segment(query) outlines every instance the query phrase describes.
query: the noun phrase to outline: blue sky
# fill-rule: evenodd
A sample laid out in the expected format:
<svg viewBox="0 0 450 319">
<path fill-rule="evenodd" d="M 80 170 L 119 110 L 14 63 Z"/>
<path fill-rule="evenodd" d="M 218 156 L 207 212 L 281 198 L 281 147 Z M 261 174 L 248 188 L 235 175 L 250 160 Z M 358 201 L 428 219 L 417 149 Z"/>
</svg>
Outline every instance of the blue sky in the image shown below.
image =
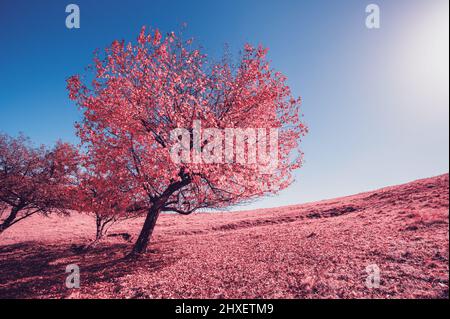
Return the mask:
<svg viewBox="0 0 450 319">
<path fill-rule="evenodd" d="M 21 131 L 38 143 L 51 144 L 59 138 L 76 143 L 73 124 L 81 115 L 68 99 L 64 79 L 73 74 L 80 73 L 91 62 L 93 49 L 106 47 L 115 39 L 134 40 L 143 24 L 166 31 L 178 31 L 183 21 L 188 24 L 188 33 L 195 37 L 209 55 L 219 56 L 225 43 L 229 44 L 232 52 L 237 53 L 245 42 L 268 46 L 273 67 L 286 74 L 294 94 L 302 96 L 304 115 L 310 131 L 302 146 L 305 153 L 305 166 L 296 173 L 296 182 L 279 196 L 261 200 L 245 208 L 278 206 L 341 196 L 448 172 L 449 160 L 448 31 L 448 0 L 424 0 L 368 1 L 354 0 L 332 1 L 327 0 L 311 1 L 106 1 L 47 1 L 1 0 L 0 6 L 0 131 L 14 135 Z M 381 10 L 381 28 L 376 30 L 365 28 L 365 6 L 370 3 L 377 3 Z M 78 4 L 81 11 L 81 28 L 69 30 L 65 26 L 65 6 L 70 3 Z"/>
</svg>

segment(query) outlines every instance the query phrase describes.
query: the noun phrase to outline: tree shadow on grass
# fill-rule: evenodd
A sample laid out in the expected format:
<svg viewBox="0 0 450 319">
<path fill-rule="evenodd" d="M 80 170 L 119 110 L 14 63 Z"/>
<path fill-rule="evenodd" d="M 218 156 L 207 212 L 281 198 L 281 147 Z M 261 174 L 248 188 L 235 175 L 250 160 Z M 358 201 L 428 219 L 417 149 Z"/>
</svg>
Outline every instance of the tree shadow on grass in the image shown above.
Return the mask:
<svg viewBox="0 0 450 319">
<path fill-rule="evenodd" d="M 174 262 L 174 257 L 155 249 L 139 260 L 125 260 L 124 256 L 129 252 L 130 248 L 129 244 L 104 244 L 85 251 L 77 251 L 71 244 L 47 245 L 36 242 L 27 242 L 18 244 L 0 246 L 0 298 L 63 298 L 68 296 L 74 291 L 65 286 L 66 277 L 71 274 L 66 273 L 66 266 L 70 264 L 77 264 L 80 269 L 81 284 L 86 287 L 105 282 L 113 282 L 125 275 L 129 274 L 142 267 L 151 272 L 166 267 Z"/>
</svg>

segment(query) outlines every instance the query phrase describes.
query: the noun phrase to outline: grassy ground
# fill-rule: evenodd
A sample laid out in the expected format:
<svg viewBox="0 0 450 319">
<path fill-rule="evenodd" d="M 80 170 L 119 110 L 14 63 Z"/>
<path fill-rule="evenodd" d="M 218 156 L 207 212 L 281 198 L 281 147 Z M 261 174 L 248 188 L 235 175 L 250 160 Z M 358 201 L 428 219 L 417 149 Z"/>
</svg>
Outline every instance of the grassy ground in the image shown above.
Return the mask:
<svg viewBox="0 0 450 319">
<path fill-rule="evenodd" d="M 70 217 L 33 217 L 16 225 L 0 236 L 0 297 L 5 298 L 448 298 L 449 272 L 449 182 L 447 174 L 436 177 L 347 197 L 301 205 L 264 210 L 230 213 L 205 213 L 188 216 L 164 215 L 160 217 L 152 240 L 151 251 L 139 260 L 131 262 L 122 259 L 129 250 L 142 224 L 141 218 L 114 226 L 110 233 L 128 233 L 133 237 L 129 243 L 120 236 L 110 237 L 91 250 L 80 252 L 78 247 L 89 242 L 95 234 L 95 223 L 91 217 L 75 214 Z M 76 263 L 81 269 L 81 289 L 66 289 L 65 284 L 65 266 Z M 376 264 L 380 270 L 380 287 L 372 289 L 366 288 L 366 266 Z"/>
</svg>

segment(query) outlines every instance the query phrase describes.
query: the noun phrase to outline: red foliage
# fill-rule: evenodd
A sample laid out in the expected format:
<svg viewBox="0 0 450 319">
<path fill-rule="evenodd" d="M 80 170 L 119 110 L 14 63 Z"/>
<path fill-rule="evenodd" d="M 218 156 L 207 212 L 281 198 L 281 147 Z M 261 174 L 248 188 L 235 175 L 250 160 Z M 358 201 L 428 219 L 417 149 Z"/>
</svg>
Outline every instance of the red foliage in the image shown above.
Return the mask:
<svg viewBox="0 0 450 319">
<path fill-rule="evenodd" d="M 100 169 L 113 171 L 120 185 L 126 184 L 148 209 L 149 218 L 144 227 L 153 227 L 160 211 L 169 210 L 184 214 L 189 214 L 201 208 L 214 208 L 234 205 L 268 194 L 273 194 L 287 187 L 292 181 L 292 171 L 301 165 L 302 154 L 298 147 L 299 140 L 306 131 L 299 109 L 300 100 L 293 98 L 283 75 L 270 69 L 266 57 L 267 49 L 246 45 L 238 64 L 234 65 L 225 59 L 219 63 L 210 63 L 199 49 L 194 49 L 191 40 L 185 41 L 171 33 L 164 37 L 157 31 L 148 35 L 143 27 L 136 44 L 115 41 L 106 49 L 104 58 L 95 57 L 95 77 L 90 86 L 83 83 L 80 76 L 74 76 L 68 79 L 69 97 L 77 102 L 84 113 L 84 121 L 78 127 L 79 136 Z M 201 121 L 203 127 L 219 129 L 232 128 L 236 129 L 257 128 L 278 129 L 278 167 L 270 174 L 261 172 L 257 164 L 213 163 L 209 164 L 190 162 L 176 163 L 171 160 L 170 149 L 177 141 L 171 140 L 171 132 L 178 128 L 193 130 L 195 121 Z M 199 150 L 191 145 L 190 150 L 192 156 Z M 144 247 L 149 238 L 142 238 Z M 202 150 L 209 141 L 203 141 Z"/>
<path fill-rule="evenodd" d="M 76 192 L 76 201 L 73 207 L 81 213 L 86 213 L 95 217 L 96 223 L 96 237 L 95 242 L 102 239 L 112 225 L 117 222 L 136 217 L 140 211 L 134 197 L 132 190 L 126 188 L 127 184 L 123 185 L 113 172 L 109 170 L 105 171 L 100 170 L 93 161 L 86 157 L 82 161 L 82 169 L 78 176 L 78 186 Z"/>
<path fill-rule="evenodd" d="M 54 148 L 48 149 L 43 146 L 34 149 L 23 135 L 13 138 L 0 133 L 0 232 L 22 220 L 36 213 L 48 214 L 52 211 L 65 212 L 71 205 L 69 199 L 73 193 L 73 185 L 78 167 L 77 151 L 69 144 L 58 142 Z"/>
</svg>

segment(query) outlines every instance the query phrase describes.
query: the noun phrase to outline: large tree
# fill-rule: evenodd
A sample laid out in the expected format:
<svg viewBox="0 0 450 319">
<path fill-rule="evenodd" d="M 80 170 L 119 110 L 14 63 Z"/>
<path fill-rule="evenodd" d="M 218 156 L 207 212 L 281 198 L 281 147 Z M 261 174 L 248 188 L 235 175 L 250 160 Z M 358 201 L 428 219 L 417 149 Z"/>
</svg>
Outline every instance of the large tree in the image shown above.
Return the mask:
<svg viewBox="0 0 450 319">
<path fill-rule="evenodd" d="M 0 234 L 9 227 L 28 217 L 38 213 L 46 215 L 52 212 L 67 213 L 72 206 L 72 196 L 74 192 L 74 184 L 78 168 L 77 152 L 70 144 L 59 142 L 51 149 L 42 146 L 34 148 L 27 138 L 22 135 L 15 138 L 0 133 Z"/>
<path fill-rule="evenodd" d="M 225 58 L 219 62 L 210 62 L 204 54 L 188 40 L 184 40 L 172 33 L 163 37 L 159 31 L 147 32 L 143 27 L 135 43 L 116 41 L 101 54 L 96 54 L 94 59 L 92 83 L 88 83 L 87 77 L 76 75 L 68 79 L 69 97 L 77 103 L 84 113 L 83 121 L 77 124 L 78 133 L 83 143 L 95 157 L 98 166 L 112 171 L 121 182 L 126 182 L 146 212 L 146 218 L 140 234 L 133 248 L 132 255 L 145 252 L 157 219 L 162 211 L 171 211 L 183 214 L 189 214 L 201 208 L 217 208 L 240 204 L 268 194 L 273 194 L 287 187 L 292 181 L 292 171 L 301 166 L 302 156 L 298 144 L 306 129 L 302 122 L 299 108 L 300 100 L 292 96 L 284 76 L 270 68 L 264 48 L 246 44 L 236 64 Z M 238 143 L 247 143 L 248 149 L 265 135 L 265 131 L 255 139 L 251 134 L 251 129 L 277 130 L 275 149 L 270 151 L 277 156 L 265 158 L 266 165 L 276 163 L 276 167 L 268 172 L 253 160 L 255 154 L 220 152 L 220 146 L 237 147 Z M 239 142 L 233 137 L 227 142 L 217 137 L 225 129 L 235 129 L 248 134 Z M 208 133 L 199 139 L 195 136 L 199 125 Z M 187 142 L 182 132 L 189 132 Z M 259 150 L 258 155 L 264 159 L 263 152 Z M 209 160 L 198 160 L 202 155 Z M 211 161 L 211 152 L 216 159 Z"/>
</svg>

